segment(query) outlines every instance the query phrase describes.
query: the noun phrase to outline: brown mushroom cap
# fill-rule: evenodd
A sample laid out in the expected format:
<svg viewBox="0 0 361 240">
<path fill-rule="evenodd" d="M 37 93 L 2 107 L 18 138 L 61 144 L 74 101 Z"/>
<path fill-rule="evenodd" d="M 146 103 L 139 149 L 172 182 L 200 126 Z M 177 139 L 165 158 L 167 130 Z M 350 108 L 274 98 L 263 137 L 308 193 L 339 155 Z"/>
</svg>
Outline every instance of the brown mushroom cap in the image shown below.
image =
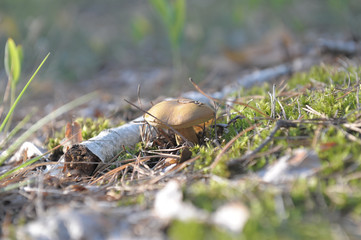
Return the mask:
<svg viewBox="0 0 361 240">
<path fill-rule="evenodd" d="M 198 124 L 203 123 L 214 117 L 214 110 L 210 107 L 202 103 L 195 101 L 187 99 L 179 99 L 175 100 L 164 101 L 159 103 L 153 106 L 148 112 L 150 114 L 145 114 L 144 118 L 147 122 L 153 126 L 163 128 L 169 128 L 169 126 L 175 129 L 179 129 L 188 128 Z"/>
</svg>

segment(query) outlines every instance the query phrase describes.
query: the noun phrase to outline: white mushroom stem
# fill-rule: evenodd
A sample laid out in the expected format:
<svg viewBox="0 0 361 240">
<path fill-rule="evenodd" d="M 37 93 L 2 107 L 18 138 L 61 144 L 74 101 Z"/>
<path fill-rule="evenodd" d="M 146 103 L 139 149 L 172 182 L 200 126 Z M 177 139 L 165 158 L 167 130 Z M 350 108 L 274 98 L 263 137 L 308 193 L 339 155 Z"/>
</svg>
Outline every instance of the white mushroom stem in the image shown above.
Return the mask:
<svg viewBox="0 0 361 240">
<path fill-rule="evenodd" d="M 198 139 L 198 138 L 192 126 L 188 128 L 178 129 L 176 130 L 186 139 L 194 144 L 197 144 L 199 142 Z M 180 144 L 184 142 L 182 138 L 177 134 L 175 135 L 177 144 Z"/>
</svg>

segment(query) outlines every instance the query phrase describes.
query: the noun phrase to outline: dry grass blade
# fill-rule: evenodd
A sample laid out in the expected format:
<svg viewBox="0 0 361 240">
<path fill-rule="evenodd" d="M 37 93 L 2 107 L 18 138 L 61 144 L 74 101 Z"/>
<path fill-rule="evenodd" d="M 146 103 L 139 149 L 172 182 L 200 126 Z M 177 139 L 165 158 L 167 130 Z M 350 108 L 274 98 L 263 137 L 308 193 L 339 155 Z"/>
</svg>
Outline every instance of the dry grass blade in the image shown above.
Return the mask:
<svg viewBox="0 0 361 240">
<path fill-rule="evenodd" d="M 346 123 L 344 124 L 343 125 L 343 126 L 353 131 L 357 132 L 361 134 L 360 123 Z"/>
<path fill-rule="evenodd" d="M 353 89 L 351 90 L 350 90 L 345 93 L 341 96 L 335 99 L 335 100 L 339 100 L 345 97 L 351 93 L 353 92 L 357 92 L 357 90 Z"/>
<path fill-rule="evenodd" d="M 212 101 L 217 102 L 225 102 L 225 100 L 223 100 L 215 98 L 212 97 L 207 94 L 201 89 L 199 87 L 192 79 L 193 78 L 189 78 L 189 80 L 197 90 L 198 91 L 203 95 Z M 249 104 L 237 101 L 231 101 L 227 100 L 227 102 L 231 102 L 237 104 L 247 107 L 257 112 L 262 115 L 266 118 L 269 119 L 273 119 L 269 117 L 269 116 L 258 109 L 254 107 L 249 105 Z"/>
<path fill-rule="evenodd" d="M 152 185 L 169 176 L 183 169 L 187 166 L 195 161 L 201 157 L 199 156 L 197 156 L 184 162 L 176 166 L 165 174 L 152 178 L 151 180 L 145 184 Z"/>
<path fill-rule="evenodd" d="M 287 119 L 286 113 L 281 102 L 277 99 L 277 101 L 282 111 L 282 113 L 284 120 L 288 120 Z"/>
<path fill-rule="evenodd" d="M 19 166 L 8 171 L 1 175 L 0 176 L 0 181 L 7 178 L 12 177 L 16 172 L 20 171 L 19 174 L 20 174 L 24 171 L 28 171 L 34 168 L 41 166 L 53 164 L 59 164 L 57 163 L 44 163 L 34 164 L 36 161 L 44 157 L 55 150 L 63 146 L 64 143 L 59 145 L 48 151 L 39 156 L 29 159 L 25 162 L 23 163 Z"/>
<path fill-rule="evenodd" d="M 80 124 L 76 122 L 67 122 L 65 130 L 65 139 L 67 139 L 70 141 L 66 144 L 64 144 L 65 152 L 72 146 L 83 141 L 82 136 L 82 132 Z"/>
<path fill-rule="evenodd" d="M 130 162 L 125 164 L 110 171 L 106 173 L 102 176 L 94 180 L 94 181 L 88 184 L 93 185 L 100 182 L 101 181 L 108 180 L 112 178 L 118 173 L 128 167 L 131 166 L 137 161 L 138 163 L 147 161 L 153 157 L 154 156 L 148 156 L 146 157 L 142 157 L 141 159 L 139 158 L 130 160 L 128 160 L 132 162 Z"/>
<path fill-rule="evenodd" d="M 159 149 L 151 150 L 155 153 L 168 152 L 169 152 L 181 150 L 185 148 L 184 146 L 180 146 L 178 147 L 166 149 Z"/>
<path fill-rule="evenodd" d="M 4 189 L 11 184 L 18 183 L 23 180 L 23 177 L 19 175 L 15 176 L 10 177 L 12 178 L 5 178 L 5 179 L 0 181 L 0 192 L 4 191 L 2 190 Z"/>
<path fill-rule="evenodd" d="M 357 137 L 354 135 L 349 133 L 343 129 L 338 126 L 334 126 L 337 128 L 350 140 L 356 142 L 361 145 L 361 140 Z"/>
<path fill-rule="evenodd" d="M 161 153 L 153 151 L 145 151 L 145 153 L 152 154 L 154 154 L 159 157 L 170 157 L 180 159 L 180 156 L 178 155 L 165 153 Z"/>
<path fill-rule="evenodd" d="M 316 115 L 325 119 L 329 118 L 326 116 L 326 115 L 315 110 L 311 107 L 308 105 L 307 104 L 305 109 L 304 107 L 303 110 L 312 114 Z"/>
</svg>

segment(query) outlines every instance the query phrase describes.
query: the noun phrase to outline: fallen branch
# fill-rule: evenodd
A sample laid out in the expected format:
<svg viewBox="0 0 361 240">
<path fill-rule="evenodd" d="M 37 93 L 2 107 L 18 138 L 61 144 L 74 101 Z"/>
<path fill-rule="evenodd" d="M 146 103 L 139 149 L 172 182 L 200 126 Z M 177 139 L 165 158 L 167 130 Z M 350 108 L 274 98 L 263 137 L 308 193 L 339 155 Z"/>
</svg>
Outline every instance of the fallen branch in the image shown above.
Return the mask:
<svg viewBox="0 0 361 240">
<path fill-rule="evenodd" d="M 293 71 L 293 64 L 282 64 L 275 67 L 268 68 L 261 70 L 254 71 L 253 73 L 246 75 L 235 80 L 235 82 L 229 85 L 225 86 L 222 90 L 208 95 L 210 96 L 205 96 L 201 93 L 194 91 L 192 91 L 182 94 L 182 98 L 183 97 L 191 99 L 196 99 L 201 102 L 211 105 L 211 101 L 210 101 L 209 97 L 217 99 L 222 99 L 235 92 L 239 89 L 243 87 L 247 88 L 252 86 L 273 80 L 285 75 L 291 74 Z"/>
<path fill-rule="evenodd" d="M 358 43 L 354 41 L 340 41 L 324 39 L 320 39 L 319 42 L 319 47 L 320 45 L 322 51 L 331 53 L 336 54 L 343 54 L 349 56 L 354 55 L 360 52 L 361 50 L 361 45 Z"/>
</svg>

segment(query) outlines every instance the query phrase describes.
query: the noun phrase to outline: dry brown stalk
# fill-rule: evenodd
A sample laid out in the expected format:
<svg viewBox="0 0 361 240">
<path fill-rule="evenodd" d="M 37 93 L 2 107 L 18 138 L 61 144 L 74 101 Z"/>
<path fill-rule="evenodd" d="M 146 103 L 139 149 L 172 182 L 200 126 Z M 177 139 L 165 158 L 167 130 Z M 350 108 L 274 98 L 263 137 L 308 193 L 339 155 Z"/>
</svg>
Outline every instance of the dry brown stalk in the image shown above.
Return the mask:
<svg viewBox="0 0 361 240">
<path fill-rule="evenodd" d="M 183 169 L 187 166 L 195 161 L 200 158 L 200 156 L 196 156 L 196 157 L 190 159 L 176 166 L 169 171 L 164 174 L 153 178 L 149 181 L 148 180 L 147 184 L 152 185 L 153 185 L 163 179 Z"/>
<path fill-rule="evenodd" d="M 315 148 L 321 133 L 321 131 L 323 127 L 321 124 L 316 128 L 316 129 L 314 133 L 314 136 L 312 141 L 312 145 L 311 145 L 314 150 Z"/>
<path fill-rule="evenodd" d="M 279 145 L 277 146 L 276 146 L 264 152 L 254 154 L 252 158 L 253 160 L 259 158 L 263 157 L 264 156 L 268 156 L 274 153 L 281 151 L 283 148 L 284 147 Z M 251 166 L 253 162 L 251 161 L 249 161 L 249 163 Z"/>
<path fill-rule="evenodd" d="M 209 99 L 215 102 L 219 102 L 223 103 L 226 102 L 230 102 L 247 107 L 257 112 L 267 118 L 269 118 L 269 116 L 258 109 L 254 107 L 249 105 L 249 104 L 237 101 L 231 100 L 227 100 L 219 99 L 212 97 L 207 94 L 201 89 L 198 86 L 192 79 L 193 78 L 189 78 L 189 80 L 193 85 L 201 94 L 205 96 Z"/>
<path fill-rule="evenodd" d="M 358 91 L 355 89 L 351 89 L 353 90 L 350 90 L 345 93 L 341 96 L 335 99 L 335 100 L 339 100 L 345 97 L 351 93 L 354 92 Z"/>
<path fill-rule="evenodd" d="M 93 185 L 99 183 L 100 181 L 104 181 L 108 180 L 121 171 L 128 167 L 133 165 L 135 161 L 137 161 L 137 159 L 132 159 L 127 161 L 132 161 L 130 162 L 125 164 L 112 170 L 108 172 L 91 182 L 88 184 Z M 154 156 L 145 156 L 147 157 L 142 157 L 142 158 L 138 160 L 140 162 L 144 162 L 149 160 Z"/>
</svg>

